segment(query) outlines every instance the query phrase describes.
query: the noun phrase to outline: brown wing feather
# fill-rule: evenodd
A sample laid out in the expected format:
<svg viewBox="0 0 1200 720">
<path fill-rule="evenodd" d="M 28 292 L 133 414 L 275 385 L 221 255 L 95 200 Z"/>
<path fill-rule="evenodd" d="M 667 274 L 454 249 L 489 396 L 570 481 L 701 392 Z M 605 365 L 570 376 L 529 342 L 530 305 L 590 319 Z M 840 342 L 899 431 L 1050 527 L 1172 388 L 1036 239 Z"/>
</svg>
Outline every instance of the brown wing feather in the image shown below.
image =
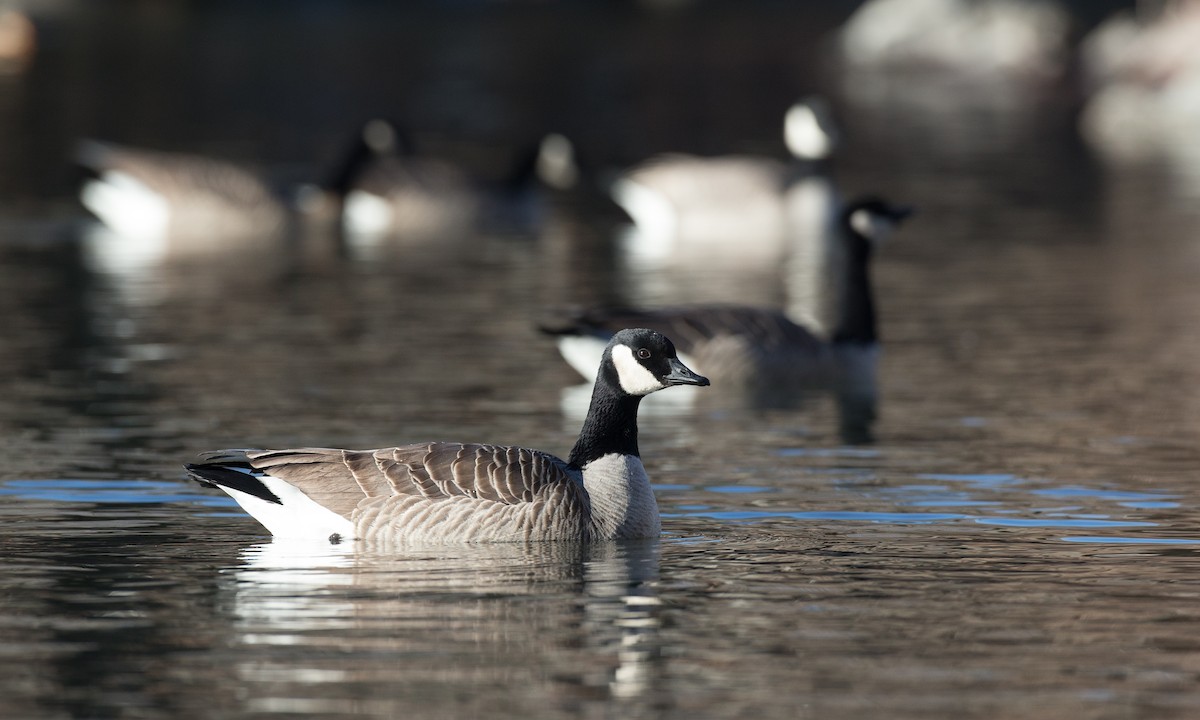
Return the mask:
<svg viewBox="0 0 1200 720">
<path fill-rule="evenodd" d="M 578 485 L 580 481 L 564 462 L 548 454 L 521 447 L 435 442 L 363 451 L 311 448 L 280 451 L 253 451 L 246 454 L 254 467 L 293 485 L 319 504 L 349 519 L 363 499 L 404 495 L 436 500 L 457 496 L 465 496 L 510 505 L 535 502 L 539 495 L 563 490 Z"/>
</svg>

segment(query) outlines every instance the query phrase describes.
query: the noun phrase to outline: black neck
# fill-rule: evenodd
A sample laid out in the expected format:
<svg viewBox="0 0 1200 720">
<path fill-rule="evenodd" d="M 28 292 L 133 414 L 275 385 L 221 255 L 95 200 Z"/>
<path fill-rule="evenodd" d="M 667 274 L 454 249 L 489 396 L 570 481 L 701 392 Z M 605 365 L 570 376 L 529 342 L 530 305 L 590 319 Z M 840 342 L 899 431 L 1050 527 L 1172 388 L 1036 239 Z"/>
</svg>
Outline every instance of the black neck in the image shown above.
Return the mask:
<svg viewBox="0 0 1200 720">
<path fill-rule="evenodd" d="M 578 439 L 569 457 L 569 465 L 580 468 L 601 457 L 612 453 L 639 456 L 637 440 L 637 414 L 641 397 L 628 395 L 617 389 L 615 370 L 607 361 L 601 368 L 599 377 L 594 389 L 589 410 Z"/>
<path fill-rule="evenodd" d="M 364 141 L 356 139 L 352 146 L 346 149 L 336 165 L 331 168 L 322 186 L 326 190 L 340 197 L 346 195 L 364 167 L 374 157 L 374 153 Z"/>
<path fill-rule="evenodd" d="M 841 313 L 831 341 L 838 343 L 872 344 L 878 341 L 875 311 L 870 276 L 871 243 L 851 226 L 848 213 L 842 217 L 842 230 L 847 251 L 846 264 L 840 307 Z"/>
<path fill-rule="evenodd" d="M 805 158 L 793 158 L 789 166 L 785 179 L 785 185 L 792 185 L 809 178 L 816 177 L 831 177 L 833 173 L 833 162 L 831 157 L 813 159 Z"/>
</svg>

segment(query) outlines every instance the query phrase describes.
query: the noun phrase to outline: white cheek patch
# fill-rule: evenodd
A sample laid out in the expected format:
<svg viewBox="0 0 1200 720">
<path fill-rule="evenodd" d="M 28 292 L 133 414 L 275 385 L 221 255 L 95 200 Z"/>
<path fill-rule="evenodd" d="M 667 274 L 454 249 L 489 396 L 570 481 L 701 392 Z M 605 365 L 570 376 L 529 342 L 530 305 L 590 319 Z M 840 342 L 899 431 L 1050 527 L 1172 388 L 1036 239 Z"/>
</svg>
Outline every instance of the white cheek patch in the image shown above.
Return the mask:
<svg viewBox="0 0 1200 720">
<path fill-rule="evenodd" d="M 784 126 L 785 142 L 790 152 L 797 158 L 814 160 L 828 157 L 833 151 L 833 140 L 821 125 L 814 111 L 805 105 L 795 105 L 786 113 Z"/>
<path fill-rule="evenodd" d="M 616 345 L 612 350 L 612 358 L 616 368 L 619 382 L 623 390 L 628 394 L 641 396 L 667 387 L 660 381 L 634 357 L 632 348 L 626 345 Z"/>
<path fill-rule="evenodd" d="M 881 244 L 887 240 L 894 224 L 886 219 L 878 216 L 865 209 L 855 210 L 850 217 L 850 223 L 854 230 L 877 245 Z"/>
</svg>

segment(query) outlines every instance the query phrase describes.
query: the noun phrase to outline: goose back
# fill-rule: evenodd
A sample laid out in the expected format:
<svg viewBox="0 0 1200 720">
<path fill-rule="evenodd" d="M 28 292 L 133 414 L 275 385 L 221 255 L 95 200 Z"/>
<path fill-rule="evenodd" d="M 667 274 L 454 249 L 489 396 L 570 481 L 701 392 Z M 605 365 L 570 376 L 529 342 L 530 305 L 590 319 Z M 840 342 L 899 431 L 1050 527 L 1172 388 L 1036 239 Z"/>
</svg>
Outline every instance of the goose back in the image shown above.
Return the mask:
<svg viewBox="0 0 1200 720">
<path fill-rule="evenodd" d="M 253 470 L 287 482 L 317 503 L 352 523 L 356 537 L 378 544 L 439 541 L 448 542 L 590 539 L 589 506 L 580 472 L 548 454 L 520 447 L 443 442 L 435 442 L 372 450 L 303 449 L 283 451 L 253 451 L 245 454 Z"/>
</svg>

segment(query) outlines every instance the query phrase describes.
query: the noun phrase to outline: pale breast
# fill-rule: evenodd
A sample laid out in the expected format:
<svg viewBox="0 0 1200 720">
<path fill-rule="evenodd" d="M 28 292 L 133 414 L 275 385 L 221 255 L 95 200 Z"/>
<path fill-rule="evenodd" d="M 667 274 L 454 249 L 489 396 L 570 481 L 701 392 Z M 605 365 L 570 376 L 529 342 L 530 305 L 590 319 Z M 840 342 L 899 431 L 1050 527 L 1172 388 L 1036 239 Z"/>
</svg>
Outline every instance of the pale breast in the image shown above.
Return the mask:
<svg viewBox="0 0 1200 720">
<path fill-rule="evenodd" d="M 657 504 L 646 472 L 638 456 L 614 454 L 601 457 L 586 465 L 583 471 L 584 481 L 591 507 L 591 524 L 595 539 L 619 539 L 657 537 L 662 532 Z"/>
</svg>

